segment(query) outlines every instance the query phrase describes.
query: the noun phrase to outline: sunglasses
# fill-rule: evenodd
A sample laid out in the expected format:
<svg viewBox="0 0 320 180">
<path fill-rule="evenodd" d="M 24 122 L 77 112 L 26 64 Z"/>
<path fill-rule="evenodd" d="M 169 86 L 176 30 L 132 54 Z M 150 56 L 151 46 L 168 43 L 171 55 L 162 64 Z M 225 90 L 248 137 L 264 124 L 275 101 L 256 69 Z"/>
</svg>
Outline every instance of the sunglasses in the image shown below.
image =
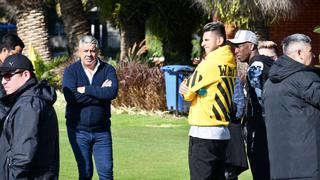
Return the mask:
<svg viewBox="0 0 320 180">
<path fill-rule="evenodd" d="M 25 70 L 21 71 L 18 71 L 10 73 L 6 73 L 0 76 L 7 81 L 11 80 L 12 76 L 16 75 L 17 74 L 23 73 L 24 71 Z"/>
</svg>

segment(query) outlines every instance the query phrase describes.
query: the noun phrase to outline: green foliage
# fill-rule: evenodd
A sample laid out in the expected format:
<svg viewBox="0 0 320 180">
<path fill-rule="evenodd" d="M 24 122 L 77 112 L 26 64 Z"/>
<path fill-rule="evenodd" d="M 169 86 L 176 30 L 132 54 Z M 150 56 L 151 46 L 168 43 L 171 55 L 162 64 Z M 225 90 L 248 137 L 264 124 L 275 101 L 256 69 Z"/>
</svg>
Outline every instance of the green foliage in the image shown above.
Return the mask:
<svg viewBox="0 0 320 180">
<path fill-rule="evenodd" d="M 313 31 L 316 33 L 320 33 L 320 25 L 318 26 L 316 26 Z"/>
<path fill-rule="evenodd" d="M 38 80 L 47 80 L 51 86 L 60 87 L 61 83 L 61 77 L 57 75 L 54 73 L 54 69 L 67 60 L 69 58 L 66 56 L 60 56 L 55 58 L 48 62 L 44 61 L 36 52 L 36 60 L 34 63 L 35 73 Z"/>
<path fill-rule="evenodd" d="M 234 25 L 239 28 L 248 28 L 249 26 L 250 21 L 254 21 L 254 18 L 249 8 L 246 8 L 245 4 L 239 0 L 217 0 L 213 1 L 213 8 L 215 9 L 216 13 L 220 19 L 220 20 L 226 24 L 230 24 Z"/>
<path fill-rule="evenodd" d="M 112 58 L 108 58 L 107 63 L 111 65 L 115 68 L 117 67 L 118 63 L 118 61 L 117 60 Z M 104 59 L 103 57 L 102 59 Z"/>
<path fill-rule="evenodd" d="M 193 39 L 192 42 L 192 49 L 191 58 L 197 58 L 201 56 L 201 45 L 200 45 L 201 43 L 199 39 Z"/>
<path fill-rule="evenodd" d="M 171 64 L 175 63 L 182 64 L 188 63 L 190 59 L 191 49 L 191 37 L 199 23 L 203 22 L 203 15 L 201 10 L 196 8 L 191 1 L 179 0 L 171 1 L 173 0 L 164 0 L 158 1 L 152 0 L 130 1 L 122 1 L 116 0 L 110 1 L 96 0 L 97 3 L 103 15 L 104 19 L 114 19 L 113 24 L 120 28 L 123 32 L 131 35 L 135 33 L 139 34 L 139 39 L 130 38 L 135 41 L 127 42 L 125 43 L 131 43 L 139 41 L 143 38 L 142 33 L 144 33 L 145 28 L 152 33 L 151 42 L 147 38 L 148 57 L 165 57 L 166 61 Z M 142 26 L 135 27 L 133 26 L 141 23 Z M 133 25 L 132 22 L 139 22 Z M 144 58 L 143 60 L 147 60 L 150 58 Z"/>
<path fill-rule="evenodd" d="M 145 63 L 147 66 L 148 64 L 151 65 L 152 63 L 152 58 L 150 57 L 155 57 L 156 54 L 151 54 L 146 43 L 146 39 L 144 40 L 142 40 L 139 44 L 135 43 L 134 44 L 133 46 L 128 49 L 128 51 L 126 59 L 125 58 L 124 62 L 136 61 L 140 61 L 138 62 Z M 155 42 L 158 43 L 162 43 L 159 41 Z M 162 47 L 157 47 L 159 48 L 163 47 L 161 46 Z M 159 54 L 161 54 L 160 52 Z M 149 46 L 150 48 L 150 45 Z"/>
<path fill-rule="evenodd" d="M 200 23 L 203 19 L 201 14 L 198 9 L 195 8 L 190 1 L 178 0 L 173 1 L 171 0 L 164 0 L 160 1 L 153 1 L 153 7 L 157 7 L 151 10 L 150 15 L 147 21 L 147 26 L 151 33 L 160 37 L 162 41 L 166 41 L 171 39 L 178 35 L 176 33 L 184 33 L 183 30 L 188 32 L 190 31 L 192 32 L 196 26 L 195 25 Z M 186 27 L 189 29 L 182 29 Z"/>
<path fill-rule="evenodd" d="M 115 3 L 115 0 L 95 0 L 96 3 L 100 9 L 100 14 L 103 19 L 111 20 L 114 24 L 117 24 L 116 20 L 118 16 L 120 8 L 120 4 L 119 3 Z"/>
<path fill-rule="evenodd" d="M 160 7 L 159 9 L 152 11 L 149 18 L 148 19 L 146 24 L 148 28 L 149 33 L 154 35 L 161 39 L 161 41 L 169 39 L 174 35 L 172 31 L 170 31 L 170 28 L 172 28 L 170 22 L 170 18 Z M 168 14 L 170 14 L 169 11 Z"/>
<path fill-rule="evenodd" d="M 153 0 L 142 0 L 135 2 L 136 1 L 124 0 L 96 0 L 96 4 L 100 7 L 100 11 L 102 18 L 106 20 L 110 20 L 114 26 L 119 27 L 123 26 L 125 24 L 133 18 L 141 16 L 140 17 L 140 18 L 145 19 L 148 10 L 150 9 L 148 5 Z"/>
<path fill-rule="evenodd" d="M 114 10 L 110 12 L 112 12 L 111 17 L 112 22 L 115 22 L 113 23 L 117 26 L 115 27 L 120 27 L 121 21 L 120 23 L 120 18 L 119 18 L 121 11 L 121 4 L 119 3 L 115 3 L 113 9 Z"/>
<path fill-rule="evenodd" d="M 161 38 L 157 37 L 159 36 L 153 35 L 149 32 L 147 32 L 146 39 L 146 44 L 148 52 L 148 55 L 151 57 L 159 57 L 163 56 L 163 45 L 161 41 Z"/>
</svg>

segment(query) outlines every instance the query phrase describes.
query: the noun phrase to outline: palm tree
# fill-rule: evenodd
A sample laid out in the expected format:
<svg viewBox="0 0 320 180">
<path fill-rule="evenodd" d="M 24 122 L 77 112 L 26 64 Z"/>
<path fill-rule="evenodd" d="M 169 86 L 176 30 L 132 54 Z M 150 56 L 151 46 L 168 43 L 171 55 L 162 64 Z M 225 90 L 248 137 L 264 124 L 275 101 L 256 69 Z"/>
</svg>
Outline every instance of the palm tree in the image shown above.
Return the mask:
<svg viewBox="0 0 320 180">
<path fill-rule="evenodd" d="M 35 50 L 40 56 L 43 60 L 47 61 L 51 59 L 51 54 L 49 50 L 49 39 L 46 16 L 45 4 L 45 0 L 1 0 L 0 5 L 10 14 L 15 18 L 17 26 L 17 33 L 26 45 L 24 53 L 28 52 L 29 45 L 30 43 Z"/>
<path fill-rule="evenodd" d="M 282 19 L 286 19 L 294 17 L 297 13 L 297 8 L 302 2 L 298 0 L 190 0 L 197 6 L 207 13 L 208 15 L 212 15 L 214 13 L 219 16 L 223 15 L 225 19 L 220 19 L 225 23 L 231 23 L 239 25 L 237 28 L 242 28 L 251 29 L 255 31 L 258 35 L 260 39 L 268 39 L 268 26 L 272 23 L 278 20 Z M 238 63 L 238 74 L 246 74 L 247 64 L 245 63 Z M 241 18 L 248 20 L 243 23 Z M 233 7 L 233 11 L 230 11 L 230 7 L 234 6 Z"/>
<path fill-rule="evenodd" d="M 81 36 L 86 35 L 90 33 L 90 25 L 88 21 L 86 13 L 83 8 L 83 5 L 81 0 L 59 0 L 60 7 L 61 11 L 61 17 L 64 25 L 64 29 L 67 35 L 68 41 L 68 51 L 72 58 L 72 59 L 76 59 L 77 55 L 78 45 L 79 40 Z"/>
<path fill-rule="evenodd" d="M 192 34 L 195 30 L 196 25 L 203 19 L 202 14 L 198 11 L 193 9 L 195 8 L 189 1 L 179 0 L 164 0 L 160 1 L 154 0 L 143 0 L 139 1 L 129 0 L 120 0 L 112 2 L 107 0 L 98 0 L 98 5 L 101 9 L 104 18 L 109 19 L 113 18 L 113 22 L 119 27 L 121 39 L 121 51 L 120 60 L 124 60 L 127 56 L 128 50 L 135 43 L 139 44 L 144 38 L 145 40 L 146 29 L 150 29 L 150 31 L 158 37 L 162 37 L 162 41 L 164 45 L 164 54 L 167 60 L 171 63 L 181 63 L 186 64 L 190 61 L 191 47 L 192 49 L 191 42 Z"/>
<path fill-rule="evenodd" d="M 97 0 L 97 4 L 101 9 L 101 13 L 104 19 L 111 20 L 115 26 L 119 27 L 120 31 L 120 60 L 122 61 L 126 59 L 128 55 L 129 48 L 133 47 L 135 43 L 138 44 L 145 39 L 146 29 L 146 21 L 148 17 L 151 8 L 152 8 L 151 4 L 152 0 L 143 0 L 139 1 L 133 0 L 118 0 L 114 1 L 106 0 Z"/>
<path fill-rule="evenodd" d="M 304 2 L 297 0 L 259 0 L 197 0 L 190 0 L 195 4 L 204 10 L 207 14 L 211 15 L 213 12 L 220 16 L 221 20 L 226 23 L 231 23 L 235 24 L 239 28 L 249 28 L 255 30 L 259 36 L 263 39 L 268 38 L 267 26 L 276 21 L 282 19 L 286 19 L 294 17 L 297 13 L 297 7 Z M 229 7 L 234 7 L 233 12 Z M 246 21 L 242 21 L 244 17 Z"/>
<path fill-rule="evenodd" d="M 197 29 L 204 19 L 204 14 L 200 11 L 188 1 L 182 0 L 163 0 L 155 5 L 153 10 L 149 19 L 148 27 L 153 34 L 155 34 L 162 39 L 163 45 L 164 54 L 167 63 L 172 64 L 191 64 L 191 54 L 192 46 L 191 42 L 193 33 L 197 32 Z"/>
<path fill-rule="evenodd" d="M 121 22 L 120 29 L 120 49 L 121 53 L 120 56 L 120 60 L 122 60 L 126 58 L 128 54 L 128 49 L 132 47 L 135 43 L 139 44 L 141 42 L 145 39 L 146 29 L 146 20 L 148 16 L 149 8 L 150 8 L 148 3 L 143 3 L 142 1 L 136 2 L 133 0 L 134 1 L 123 4 L 123 9 L 131 9 L 131 11 L 123 11 L 123 13 L 119 14 L 119 21 Z"/>
<path fill-rule="evenodd" d="M 240 7 L 239 10 L 241 14 L 251 13 L 251 15 L 247 14 L 249 16 L 254 18 L 255 20 L 256 15 L 260 15 L 260 14 L 269 16 L 271 15 L 275 17 L 273 18 L 287 18 L 295 14 L 296 14 L 296 8 L 304 2 L 302 2 L 298 0 L 280 0 L 282 1 L 276 0 L 222 0 L 189 0 L 191 1 L 200 8 L 204 10 L 207 14 L 211 14 L 213 9 L 214 10 L 218 10 L 217 7 L 213 7 L 219 4 L 220 4 L 225 7 L 229 6 L 236 1 L 240 1 L 239 2 Z M 230 9 L 225 9 L 226 12 Z"/>
</svg>

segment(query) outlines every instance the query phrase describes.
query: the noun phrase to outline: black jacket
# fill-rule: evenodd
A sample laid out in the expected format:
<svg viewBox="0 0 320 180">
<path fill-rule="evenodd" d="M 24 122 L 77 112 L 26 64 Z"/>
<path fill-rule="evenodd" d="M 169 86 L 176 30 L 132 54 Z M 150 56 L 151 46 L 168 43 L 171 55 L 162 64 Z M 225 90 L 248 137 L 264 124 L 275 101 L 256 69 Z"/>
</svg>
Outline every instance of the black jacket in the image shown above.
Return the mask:
<svg viewBox="0 0 320 180">
<path fill-rule="evenodd" d="M 262 55 L 256 55 L 250 60 L 249 65 L 247 77 L 246 92 L 247 90 L 247 98 L 246 117 L 245 117 L 248 122 L 248 124 L 254 124 L 254 125 L 263 123 L 261 104 L 259 101 L 261 101 L 261 92 L 260 94 L 255 91 L 258 90 L 262 91 L 264 84 L 268 78 L 268 76 L 269 70 L 274 61 L 270 57 Z"/>
<path fill-rule="evenodd" d="M 54 88 L 48 86 L 46 82 L 37 83 L 35 79 L 30 79 L 27 83 L 11 95 L 3 97 L 1 101 L 9 107 L 11 108 L 7 117 L 5 120 L 2 134 L 0 138 L 0 180 L 27 179 L 58 179 L 59 163 L 59 152 L 58 129 L 58 124 L 56 114 L 52 104 L 56 101 L 56 94 Z"/>
<path fill-rule="evenodd" d="M 6 107 L 0 100 L 0 135 L 1 137 L 1 134 L 3 126 L 4 121 L 8 113 L 9 109 L 10 108 Z M 5 92 L 2 84 L 0 84 L 0 99 L 4 96 L 5 96 Z"/>
<path fill-rule="evenodd" d="M 313 69 L 295 61 L 287 56 L 282 56 L 274 63 L 269 72 L 269 80 L 265 83 L 263 95 L 263 104 L 269 151 L 270 166 L 271 178 L 301 178 L 320 179 L 320 79 Z"/>
</svg>

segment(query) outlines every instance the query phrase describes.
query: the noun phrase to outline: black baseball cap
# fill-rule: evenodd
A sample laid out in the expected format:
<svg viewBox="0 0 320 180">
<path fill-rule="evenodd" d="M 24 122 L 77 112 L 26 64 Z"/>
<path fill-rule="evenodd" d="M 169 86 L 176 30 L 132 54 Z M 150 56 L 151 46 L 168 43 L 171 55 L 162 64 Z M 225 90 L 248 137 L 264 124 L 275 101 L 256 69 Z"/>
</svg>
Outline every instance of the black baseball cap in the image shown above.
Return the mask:
<svg viewBox="0 0 320 180">
<path fill-rule="evenodd" d="M 25 70 L 34 71 L 33 65 L 32 64 L 30 60 L 25 56 L 21 54 L 13 54 L 15 55 L 11 55 L 6 58 L 3 63 L 0 67 L 0 73 L 2 74 L 10 72 L 13 72 L 17 70 L 18 69 Z"/>
</svg>

